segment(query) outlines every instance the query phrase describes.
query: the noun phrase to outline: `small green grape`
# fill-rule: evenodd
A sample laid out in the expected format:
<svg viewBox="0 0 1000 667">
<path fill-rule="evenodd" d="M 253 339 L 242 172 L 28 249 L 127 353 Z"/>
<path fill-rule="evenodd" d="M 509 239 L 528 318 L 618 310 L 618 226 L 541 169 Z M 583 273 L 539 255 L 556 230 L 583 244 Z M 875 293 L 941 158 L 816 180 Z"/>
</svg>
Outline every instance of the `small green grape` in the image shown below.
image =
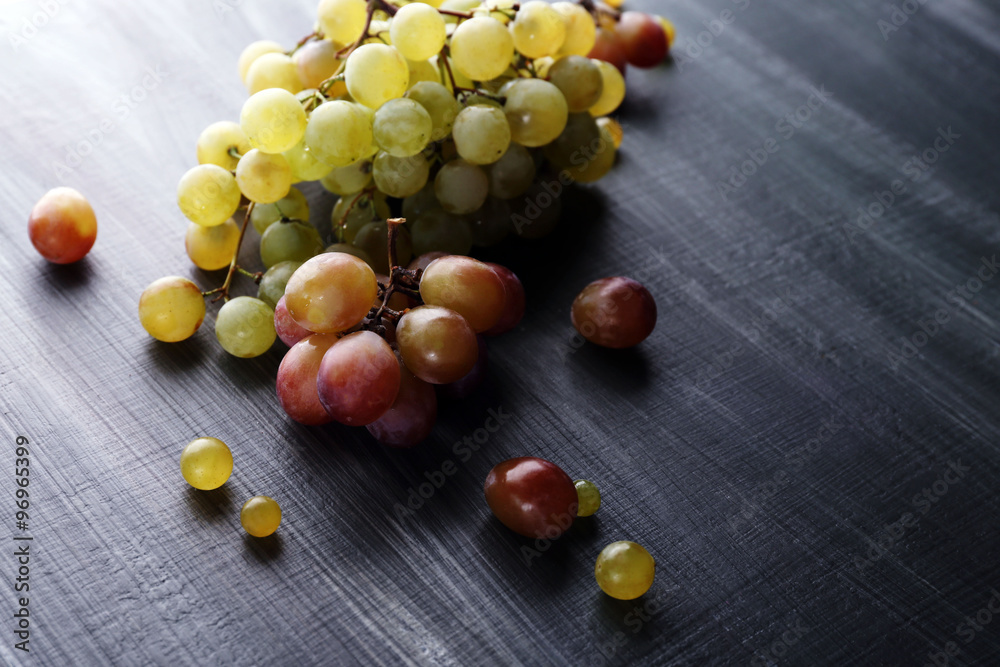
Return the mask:
<svg viewBox="0 0 1000 667">
<path fill-rule="evenodd" d="M 267 496 L 253 496 L 241 507 L 240 520 L 244 529 L 253 537 L 265 537 L 274 533 L 280 524 L 282 515 L 279 503 Z"/>
<path fill-rule="evenodd" d="M 303 262 L 291 261 L 283 261 L 274 265 L 265 272 L 260 281 L 258 291 L 258 298 L 273 309 L 284 294 L 288 279 Z"/>
<path fill-rule="evenodd" d="M 318 231 L 310 225 L 296 222 L 271 224 L 265 231 L 261 238 L 260 247 L 261 259 L 265 267 L 269 268 L 282 261 L 294 261 L 303 262 L 322 252 L 324 245 L 321 237 Z"/>
<path fill-rule="evenodd" d="M 611 597 L 623 600 L 632 600 L 646 593 L 653 583 L 655 572 L 655 561 L 646 549 L 632 541 L 619 541 L 607 545 L 598 556 L 595 566 L 595 577 L 600 588 Z"/>
<path fill-rule="evenodd" d="M 216 336 L 223 348 L 232 355 L 243 358 L 250 358 L 262 355 L 269 350 L 276 338 L 273 310 L 261 300 L 245 296 L 241 296 L 228 301 L 219 311 L 215 325 Z"/>
<path fill-rule="evenodd" d="M 599 490 L 595 484 L 588 480 L 576 480 L 574 483 L 578 497 L 578 510 L 577 515 L 581 517 L 593 516 L 599 508 L 601 503 L 601 496 Z"/>
<path fill-rule="evenodd" d="M 231 475 L 233 467 L 233 459 L 231 451 L 223 441 L 213 437 L 201 437 L 190 442 L 183 449 L 180 458 L 180 467 L 183 478 L 193 487 L 202 490 L 210 490 L 215 489 L 223 485 Z"/>
<path fill-rule="evenodd" d="M 284 218 L 308 222 L 310 218 L 310 211 L 308 202 L 305 196 L 299 189 L 292 187 L 286 196 L 276 202 L 265 204 L 255 204 L 251 214 L 251 222 L 258 233 L 263 235 L 268 226 Z"/>
</svg>

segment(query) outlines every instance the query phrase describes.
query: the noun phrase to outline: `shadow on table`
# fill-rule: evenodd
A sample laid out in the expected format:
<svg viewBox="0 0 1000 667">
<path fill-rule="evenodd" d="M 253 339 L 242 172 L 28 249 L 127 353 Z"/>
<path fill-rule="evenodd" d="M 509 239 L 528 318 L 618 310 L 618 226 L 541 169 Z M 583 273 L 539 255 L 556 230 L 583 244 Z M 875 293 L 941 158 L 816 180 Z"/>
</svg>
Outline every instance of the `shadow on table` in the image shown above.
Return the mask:
<svg viewBox="0 0 1000 667">
<path fill-rule="evenodd" d="M 283 550 L 283 539 L 279 533 L 275 533 L 263 538 L 254 537 L 248 534 L 244 534 L 244 543 L 248 552 L 257 560 L 262 563 L 268 563 L 280 557 Z"/>
<path fill-rule="evenodd" d="M 224 485 L 222 487 L 208 491 L 187 487 L 186 499 L 189 508 L 194 515 L 211 523 L 231 517 L 233 510 L 233 498 L 228 486 Z"/>
</svg>

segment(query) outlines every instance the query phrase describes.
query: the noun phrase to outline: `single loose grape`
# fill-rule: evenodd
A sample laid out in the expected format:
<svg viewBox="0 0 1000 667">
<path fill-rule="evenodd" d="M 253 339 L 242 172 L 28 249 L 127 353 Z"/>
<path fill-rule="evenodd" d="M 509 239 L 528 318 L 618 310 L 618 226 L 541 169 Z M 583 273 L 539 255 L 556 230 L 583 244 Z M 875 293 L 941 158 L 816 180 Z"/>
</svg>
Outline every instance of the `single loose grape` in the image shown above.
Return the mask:
<svg viewBox="0 0 1000 667">
<path fill-rule="evenodd" d="M 236 180 L 242 193 L 253 202 L 268 203 L 276 202 L 286 196 L 290 190 L 292 182 L 291 169 L 287 159 L 281 154 L 266 154 L 257 149 L 252 149 L 240 160 L 236 170 Z"/>
<path fill-rule="evenodd" d="M 181 277 L 171 276 L 158 279 L 149 285 L 141 294 L 138 307 L 140 322 L 147 333 L 158 340 L 166 342 L 176 342 L 187 339 L 195 333 L 203 321 L 206 310 L 204 299 L 200 290 L 192 281 Z"/>
<path fill-rule="evenodd" d="M 375 140 L 381 148 L 393 156 L 402 158 L 412 156 L 421 152 L 431 139 L 433 123 L 429 114 L 420 104 L 410 99 L 400 98 L 388 101 L 377 110 L 374 117 L 373 131 Z"/>
<path fill-rule="evenodd" d="M 484 485 L 485 497 L 492 512 L 506 527 L 523 536 L 540 539 L 556 539 L 571 526 L 577 514 L 577 494 L 571 479 L 560 467 L 549 461 L 534 457 L 520 457 L 500 462 L 490 471 Z"/>
<path fill-rule="evenodd" d="M 596 62 L 588 58 L 580 56 L 567 56 L 556 61 L 548 72 L 548 80 L 560 90 L 566 99 L 570 113 L 587 111 L 600 100 L 603 90 L 603 76 L 599 67 Z"/>
<path fill-rule="evenodd" d="M 326 38 L 341 44 L 351 44 L 361 37 L 365 29 L 367 12 L 367 4 L 365 0 L 321 0 L 317 10 L 319 28 Z"/>
<path fill-rule="evenodd" d="M 345 72 L 345 80 L 351 96 L 358 102 L 372 109 L 377 109 L 389 100 L 401 97 L 405 94 L 409 81 L 409 69 L 405 58 L 394 47 L 379 43 L 380 44 L 366 44 L 358 48 L 348 57 Z"/>
<path fill-rule="evenodd" d="M 390 24 L 390 37 L 393 45 L 405 57 L 410 60 L 426 60 L 440 52 L 446 41 L 446 27 L 444 19 L 432 6 L 420 3 L 413 3 L 400 8 Z"/>
<path fill-rule="evenodd" d="M 514 40 L 502 22 L 490 17 L 476 17 L 462 22 L 453 32 L 451 40 L 451 53 L 453 66 L 470 79 L 477 81 L 487 81 L 502 75 L 510 65 L 514 55 Z"/>
<path fill-rule="evenodd" d="M 282 223 L 270 225 L 262 236 L 260 243 L 260 252 L 262 263 L 268 268 L 284 261 L 304 262 L 322 252 L 324 245 L 319 233 L 312 225 L 295 222 Z"/>
<path fill-rule="evenodd" d="M 254 537 L 266 537 L 274 533 L 280 525 L 282 515 L 279 503 L 267 496 L 255 496 L 247 500 L 241 509 L 240 516 L 241 524 L 248 534 Z"/>
<path fill-rule="evenodd" d="M 230 121 L 219 121 L 208 126 L 199 136 L 196 146 L 196 153 L 199 164 L 215 164 L 229 171 L 235 170 L 239 158 L 233 155 L 231 150 L 241 155 L 249 151 L 252 147 L 245 133 L 237 123 Z"/>
<path fill-rule="evenodd" d="M 308 223 L 310 219 L 310 210 L 306 197 L 298 188 L 292 187 L 286 196 L 275 202 L 264 204 L 256 204 L 251 212 L 251 222 L 258 233 L 262 235 L 268 227 L 284 218 Z"/>
<path fill-rule="evenodd" d="M 471 213 L 479 209 L 485 202 L 489 192 L 489 179 L 484 170 L 480 167 L 462 159 L 450 161 L 440 169 L 435 179 L 435 192 L 442 207 L 448 212 L 459 215 Z"/>
<path fill-rule="evenodd" d="M 255 60 L 266 53 L 283 53 L 285 49 L 282 45 L 270 40 L 261 40 L 252 43 L 245 47 L 238 59 L 238 68 L 240 76 L 242 82 L 246 83 L 247 75 L 250 67 Z"/>
<path fill-rule="evenodd" d="M 189 222 L 185 237 L 185 248 L 190 259 L 197 267 L 204 270 L 213 271 L 229 266 L 235 252 L 239 238 L 240 227 L 231 219 L 221 225 L 206 227 Z"/>
<path fill-rule="evenodd" d="M 245 81 L 248 92 L 252 95 L 261 91 L 272 88 L 281 88 L 293 94 L 300 92 L 303 88 L 296 65 L 291 58 L 283 53 L 272 53 L 262 54 L 252 62 L 248 70 Z"/>
<path fill-rule="evenodd" d="M 472 164 L 483 165 L 495 163 L 504 155 L 511 143 L 511 129 L 504 113 L 499 106 L 481 105 L 473 105 L 465 108 L 458 114 L 453 127 L 453 133 L 456 149 L 461 157 Z"/>
<path fill-rule="evenodd" d="M 638 344 L 648 337 L 655 327 L 657 316 L 656 304 L 652 296 L 646 288 L 634 280 L 624 277 L 612 277 L 594 281 L 583 289 L 572 304 L 571 317 L 573 325 L 581 335 L 592 343 L 611 348 L 627 348 Z"/>
<path fill-rule="evenodd" d="M 553 83 L 536 79 L 520 79 L 509 88 L 504 109 L 511 131 L 512 140 L 524 146 L 533 147 L 543 146 L 555 140 L 566 127 L 569 111 L 565 96 Z"/>
<path fill-rule="evenodd" d="M 180 467 L 182 475 L 187 482 L 193 487 L 200 490 L 210 490 L 218 488 L 227 481 L 233 471 L 233 458 L 230 448 L 222 441 L 213 437 L 200 437 L 187 444 L 182 451 L 180 458 Z"/>
<path fill-rule="evenodd" d="M 539 0 L 531 0 L 521 4 L 515 19 L 509 26 L 515 49 L 529 59 L 553 55 L 558 52 L 563 45 L 566 35 L 566 23 L 562 14 L 554 9 L 546 2 Z"/>
<path fill-rule="evenodd" d="M 588 480 L 577 480 L 573 482 L 577 492 L 579 508 L 578 506 L 577 516 L 583 517 L 587 517 L 596 513 L 600 506 L 601 502 L 601 496 L 599 490 L 595 484 Z"/>
<path fill-rule="evenodd" d="M 228 353 L 241 358 L 250 358 L 262 355 L 270 349 L 276 337 L 273 310 L 261 300 L 246 296 L 233 298 L 222 306 L 218 314 L 215 325 L 216 336 L 222 346 Z"/>
<path fill-rule="evenodd" d="M 584 7 L 576 2 L 555 2 L 551 8 L 561 14 L 566 25 L 566 32 L 565 39 L 559 53 L 561 55 L 573 55 L 586 56 L 593 49 L 596 39 L 596 26 L 592 16 Z"/>
<path fill-rule="evenodd" d="M 28 227 L 29 238 L 36 249 L 46 260 L 58 264 L 65 264 L 75 262 L 83 258 L 90 250 L 96 240 L 97 232 L 97 221 L 93 209 L 87 200 L 80 192 L 68 187 L 60 187 L 48 191 L 34 206 L 29 216 Z"/>
<path fill-rule="evenodd" d="M 295 261 L 284 261 L 275 264 L 268 269 L 260 279 L 257 297 L 273 309 L 284 294 L 287 283 L 291 276 L 302 263 Z"/>
<path fill-rule="evenodd" d="M 294 94 L 279 88 L 271 88 L 253 94 L 243 105 L 240 117 L 240 126 L 253 147 L 267 153 L 281 153 L 295 146 L 304 136 L 307 120 L 304 109 Z"/>
<path fill-rule="evenodd" d="M 590 107 L 590 114 L 596 117 L 608 115 L 616 110 L 624 100 L 626 93 L 626 87 L 625 80 L 620 71 L 613 65 L 602 60 L 594 60 L 600 70 L 602 78 L 602 90 L 601 95 L 595 104 Z"/>
<path fill-rule="evenodd" d="M 637 543 L 629 541 L 619 541 L 607 545 L 598 556 L 595 566 L 595 577 L 600 588 L 611 597 L 623 600 L 631 600 L 639 597 L 646 593 L 652 585 L 655 574 L 655 561 L 646 549 Z"/>
<path fill-rule="evenodd" d="M 204 226 L 220 225 L 230 219 L 239 207 L 241 194 L 239 186 L 232 173 L 215 164 L 202 164 L 192 168 L 183 175 L 178 184 L 177 192 L 178 204 L 183 214 L 191 221 Z"/>
</svg>

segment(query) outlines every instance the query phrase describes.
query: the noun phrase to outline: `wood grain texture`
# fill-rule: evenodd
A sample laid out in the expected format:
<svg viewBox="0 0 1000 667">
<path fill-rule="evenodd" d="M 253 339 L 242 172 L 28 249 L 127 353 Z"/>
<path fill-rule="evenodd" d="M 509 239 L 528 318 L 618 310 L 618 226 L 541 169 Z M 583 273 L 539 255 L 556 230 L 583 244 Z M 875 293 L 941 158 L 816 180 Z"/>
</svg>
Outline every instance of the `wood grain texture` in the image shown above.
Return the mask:
<svg viewBox="0 0 1000 667">
<path fill-rule="evenodd" d="M 672 17 L 679 32 L 674 65 L 630 74 L 621 162 L 604 182 L 566 194 L 560 240 L 509 245 L 491 253 L 524 276 L 530 311 L 516 333 L 491 341 L 491 385 L 470 401 L 445 407 L 430 441 L 413 451 L 390 451 L 355 429 L 298 427 L 285 419 L 272 393 L 281 347 L 254 361 L 230 359 L 212 339 L 214 312 L 194 340 L 159 345 L 143 334 L 134 311 L 141 288 L 164 274 L 188 275 L 207 288 L 221 279 L 189 268 L 174 193 L 178 177 L 194 163 L 194 139 L 209 122 L 237 117 L 244 96 L 234 64 L 245 43 L 266 37 L 290 45 L 313 26 L 313 1 L 54 2 L 55 14 L 14 48 L 43 1 L 0 3 L 2 145 L 0 257 L 4 302 L 0 317 L 4 535 L 13 534 L 13 443 L 17 434 L 31 439 L 32 542 L 31 656 L 13 650 L 14 559 L 2 556 L 0 660 L 4 665 L 609 664 L 921 664 L 952 640 L 962 652 L 951 664 L 994 664 L 1000 648 L 1000 619 L 969 636 L 958 627 L 998 590 L 1000 279 L 962 297 L 958 292 L 1000 248 L 996 110 L 1000 104 L 1000 11 L 988 0 L 937 0 L 924 4 L 885 40 L 877 21 L 891 21 L 892 4 L 860 0 L 686 0 L 630 3 Z M 480 485 L 494 462 L 524 454 L 540 455 L 599 483 L 603 509 L 527 564 L 520 540 L 490 516 Z M 612 352 L 576 344 L 567 314 L 572 298 L 589 280 L 618 273 L 641 278 L 657 297 L 661 321 L 650 339 L 634 351 Z M 28 211 L 45 189 L 74 186 L 91 198 L 101 226 L 96 247 L 78 267 L 49 267 L 31 248 L 24 229 Z M 659 563 L 648 616 L 602 595 L 592 579 L 593 560 L 604 545 L 619 538 L 646 544 Z M 223 490 L 202 494 L 186 487 L 176 467 L 181 446 L 201 434 L 221 437 L 235 451 L 236 471 Z M 247 539 L 238 524 L 239 505 L 258 492 L 280 501 L 286 521 L 272 540 Z M 459 468 L 411 519 L 400 521 L 393 509 L 450 458 Z M 843 229 L 898 179 L 906 188 L 866 230 L 850 239 Z M 722 197 L 718 186 L 770 139 L 777 148 L 742 186 Z M 905 165 L 950 127 L 959 138 L 912 179 Z M 780 119 L 808 104 L 816 88 L 829 93 L 789 135 Z M 510 416 L 475 452 L 459 442 L 483 437 L 491 409 Z M 97 144 L 67 173 L 55 168 L 89 136 Z M 333 201 L 313 188 L 314 221 L 327 220 Z M 914 335 L 941 310 L 948 316 L 929 339 Z M 952 483 L 937 483 L 952 461 L 970 469 Z M 923 343 L 898 363 L 903 337 Z M 909 512 L 914 524 L 883 534 Z"/>
</svg>

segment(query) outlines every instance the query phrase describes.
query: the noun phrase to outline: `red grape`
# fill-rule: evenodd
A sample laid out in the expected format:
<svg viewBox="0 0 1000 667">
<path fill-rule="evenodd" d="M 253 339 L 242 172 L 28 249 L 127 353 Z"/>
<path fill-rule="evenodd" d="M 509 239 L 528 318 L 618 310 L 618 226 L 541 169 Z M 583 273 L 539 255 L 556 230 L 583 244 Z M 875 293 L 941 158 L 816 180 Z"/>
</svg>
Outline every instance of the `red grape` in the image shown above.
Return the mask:
<svg viewBox="0 0 1000 667">
<path fill-rule="evenodd" d="M 389 344 L 378 335 L 370 331 L 359 331 L 341 338 L 325 353 L 319 368 L 317 385 L 320 402 L 336 421 L 350 425 L 360 426 L 369 424 L 377 420 L 393 405 L 400 387 L 400 365 Z"/>
<path fill-rule="evenodd" d="M 629 63 L 640 68 L 651 68 L 663 61 L 667 54 L 668 46 L 666 35 L 662 26 L 655 17 L 641 12 L 627 11 L 622 14 L 617 26 L 616 31 L 621 41 L 624 53 Z"/>
<path fill-rule="evenodd" d="M 377 294 L 377 285 L 374 272 L 363 260 L 345 253 L 331 252 L 312 257 L 298 268 L 288 281 L 285 292 L 286 306 L 290 314 L 301 326 L 319 333 L 333 333 L 347 330 L 360 322 L 368 313 Z"/>
<path fill-rule="evenodd" d="M 471 395 L 484 382 L 488 368 L 488 351 L 484 336 L 477 336 L 478 352 L 476 363 L 470 372 L 460 379 L 454 382 L 437 386 L 442 396 L 449 399 L 464 399 Z"/>
<path fill-rule="evenodd" d="M 603 28 L 597 30 L 595 45 L 588 57 L 609 62 L 620 70 L 624 76 L 628 63 L 628 58 L 625 51 L 625 46 L 622 39 L 615 31 Z"/>
<path fill-rule="evenodd" d="M 97 221 L 93 210 L 86 198 L 76 190 L 66 187 L 60 187 L 48 191 L 34 206 L 29 216 L 28 227 L 29 238 L 36 249 L 46 260 L 58 264 L 65 264 L 75 262 L 83 258 L 92 248 L 97 236 Z"/>
<path fill-rule="evenodd" d="M 554 539 L 568 529 L 577 514 L 578 498 L 572 479 L 558 466 L 543 459 L 532 457 L 521 457 L 508 460 L 498 464 L 490 471 L 484 486 L 486 499 L 494 515 L 506 526 L 518 534 L 528 537 Z"/>
<path fill-rule="evenodd" d="M 644 340 L 654 329 L 657 317 L 656 303 L 648 290 L 638 282 L 626 277 L 609 277 L 591 283 L 581 291 L 572 304 L 571 317 L 573 325 L 589 342 L 611 348 L 624 348 L 636 345 Z"/>
<path fill-rule="evenodd" d="M 419 379 L 403 366 L 401 370 L 401 382 L 397 397 L 391 408 L 377 420 L 366 427 L 374 438 L 384 444 L 394 447 L 411 447 L 417 445 L 429 435 L 436 421 L 437 411 L 437 399 L 433 386 Z"/>
<path fill-rule="evenodd" d="M 478 348 L 476 336 L 465 319 L 453 310 L 437 306 L 425 305 L 410 310 L 400 318 L 396 328 L 397 343 L 405 365 L 419 378 L 432 384 L 445 384 L 460 380 L 472 370 L 476 362 Z"/>
<path fill-rule="evenodd" d="M 426 304 L 445 307 L 457 312 L 465 318 L 475 332 L 482 332 L 494 326 L 504 311 L 506 299 L 504 284 L 496 272 L 485 263 L 468 257 L 454 255 L 437 259 L 429 264 L 421 277 L 420 294 Z"/>
<path fill-rule="evenodd" d="M 487 263 L 503 282 L 507 298 L 502 313 L 498 322 L 484 333 L 489 336 L 498 335 L 511 330 L 519 324 L 525 312 L 525 292 L 520 280 L 511 270 L 501 265 L 493 263 Z"/>
<path fill-rule="evenodd" d="M 276 386 L 277 396 L 282 407 L 293 420 L 306 425 L 318 425 L 331 422 L 333 419 L 320 402 L 317 386 L 317 376 L 322 359 L 327 351 L 338 339 L 337 334 L 313 334 L 295 344 L 285 355 L 278 369 Z"/>
<path fill-rule="evenodd" d="M 410 262 L 407 268 L 410 270 L 425 269 L 432 262 L 438 258 L 448 256 L 448 253 L 440 251 L 430 251 L 415 258 Z"/>
<path fill-rule="evenodd" d="M 288 311 L 285 301 L 285 296 L 283 295 L 276 304 L 275 311 L 275 329 L 278 336 L 287 346 L 291 347 L 305 338 L 314 333 L 304 328 L 293 319 Z"/>
</svg>

